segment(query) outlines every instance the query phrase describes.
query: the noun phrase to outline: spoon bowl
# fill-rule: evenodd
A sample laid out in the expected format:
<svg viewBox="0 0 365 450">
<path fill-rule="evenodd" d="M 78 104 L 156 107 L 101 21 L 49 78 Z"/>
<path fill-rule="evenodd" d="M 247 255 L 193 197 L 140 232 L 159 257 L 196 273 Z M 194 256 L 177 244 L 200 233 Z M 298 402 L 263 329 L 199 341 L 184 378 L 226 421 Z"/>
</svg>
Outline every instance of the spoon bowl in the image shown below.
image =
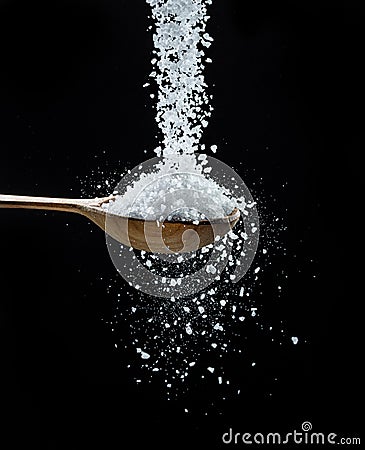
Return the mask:
<svg viewBox="0 0 365 450">
<path fill-rule="evenodd" d="M 235 226 L 240 216 L 240 211 L 236 208 L 227 216 L 211 220 L 202 220 L 197 223 L 186 221 L 165 221 L 161 224 L 159 221 L 125 217 L 109 213 L 103 205 L 115 199 L 115 196 L 91 199 L 77 199 L 0 195 L 0 208 L 32 209 L 71 212 L 82 215 L 90 220 L 114 239 L 124 245 L 148 252 L 159 253 L 184 253 L 193 251 L 213 243 L 218 236 L 223 236 Z"/>
</svg>

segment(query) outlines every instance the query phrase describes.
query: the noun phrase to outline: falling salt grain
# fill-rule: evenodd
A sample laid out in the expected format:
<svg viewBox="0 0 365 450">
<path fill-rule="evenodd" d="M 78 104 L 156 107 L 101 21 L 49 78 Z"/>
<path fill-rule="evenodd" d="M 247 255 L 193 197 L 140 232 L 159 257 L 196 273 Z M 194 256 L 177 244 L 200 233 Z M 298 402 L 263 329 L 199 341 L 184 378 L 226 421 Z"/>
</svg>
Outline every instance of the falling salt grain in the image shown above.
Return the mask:
<svg viewBox="0 0 365 450">
<path fill-rule="evenodd" d="M 212 373 L 214 373 L 214 371 L 215 369 L 211 367 L 208 367 L 207 370 Z"/>
<path fill-rule="evenodd" d="M 206 272 L 209 273 L 214 274 L 218 271 L 217 270 L 212 264 L 209 264 L 206 268 Z"/>
<path fill-rule="evenodd" d="M 141 351 L 141 358 L 145 360 L 149 359 L 150 357 L 150 355 L 148 353 Z"/>
<path fill-rule="evenodd" d="M 291 339 L 294 345 L 296 345 L 298 343 L 299 339 L 297 337 L 293 336 L 292 338 L 291 336 Z"/>
</svg>

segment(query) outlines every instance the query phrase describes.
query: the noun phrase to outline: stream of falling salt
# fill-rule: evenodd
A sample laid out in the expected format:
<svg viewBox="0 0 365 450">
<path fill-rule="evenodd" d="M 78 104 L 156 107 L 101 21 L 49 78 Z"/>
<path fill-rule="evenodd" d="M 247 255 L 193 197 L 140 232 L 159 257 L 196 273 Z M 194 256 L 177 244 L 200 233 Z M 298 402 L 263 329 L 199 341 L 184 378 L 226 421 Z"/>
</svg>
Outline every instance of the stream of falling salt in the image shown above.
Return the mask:
<svg viewBox="0 0 365 450">
<path fill-rule="evenodd" d="M 239 384 L 232 374 L 226 374 L 223 362 L 228 353 L 244 354 L 241 336 L 244 328 L 254 326 L 267 333 L 268 339 L 279 342 L 285 338 L 283 331 L 275 331 L 282 325 L 263 324 L 260 318 L 260 306 L 255 299 L 255 290 L 259 290 L 261 285 L 260 277 L 270 262 L 270 257 L 281 251 L 278 236 L 285 228 L 284 224 L 276 217 L 261 211 L 266 228 L 257 257 L 252 267 L 242 282 L 234 284 L 234 270 L 240 251 L 245 244 L 245 231 L 242 224 L 223 239 L 233 248 L 227 266 L 214 283 L 200 293 L 181 299 L 161 299 L 148 296 L 131 288 L 121 294 L 119 278 L 109 285 L 109 292 L 116 297 L 115 315 L 109 322 L 113 331 L 124 336 L 115 344 L 118 349 L 133 350 L 127 365 L 136 374 L 136 383 L 157 376 L 165 386 L 168 396 L 172 396 L 185 384 L 192 373 L 202 380 L 214 380 L 217 386 L 232 389 L 236 394 L 240 392 Z M 155 28 L 151 78 L 157 83 L 158 93 L 149 94 L 156 103 L 156 119 L 161 132 L 161 144 L 154 152 L 163 158 L 164 165 L 160 167 L 162 172 L 175 168 L 199 174 L 209 174 L 203 158 L 197 160 L 196 152 L 206 150 L 200 140 L 213 110 L 203 74 L 205 64 L 212 62 L 206 52 L 213 40 L 207 32 L 208 10 L 211 0 L 146 0 L 151 8 Z M 177 267 L 182 273 L 197 270 L 205 263 L 211 249 L 206 247 L 195 253 L 192 258 L 178 260 Z M 141 252 L 138 256 L 145 265 L 154 271 L 155 256 Z M 255 358 L 251 355 L 245 358 L 247 367 L 256 368 Z M 285 285 L 286 274 L 282 271 L 280 285 Z M 169 269 L 162 264 L 159 269 L 169 275 Z M 206 267 L 208 273 L 215 270 L 214 264 Z M 293 336 L 292 343 L 296 345 L 299 339 Z M 218 147 L 212 146 L 211 150 L 214 154 Z M 281 288 L 274 295 L 281 295 Z M 257 224 L 252 224 L 253 231 Z"/>
</svg>

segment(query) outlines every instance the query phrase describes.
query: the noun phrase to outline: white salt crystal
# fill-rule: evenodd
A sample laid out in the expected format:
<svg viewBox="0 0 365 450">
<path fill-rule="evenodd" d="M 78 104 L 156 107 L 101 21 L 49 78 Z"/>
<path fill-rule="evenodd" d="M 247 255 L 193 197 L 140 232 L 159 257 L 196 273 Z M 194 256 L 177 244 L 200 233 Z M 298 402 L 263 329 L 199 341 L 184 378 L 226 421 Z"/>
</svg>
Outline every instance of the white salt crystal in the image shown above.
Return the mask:
<svg viewBox="0 0 365 450">
<path fill-rule="evenodd" d="M 141 351 L 141 358 L 146 360 L 150 358 L 150 355 L 148 353 Z"/>
<path fill-rule="evenodd" d="M 243 297 L 244 293 L 244 287 L 241 287 L 240 289 L 239 296 L 242 297 Z"/>
<path fill-rule="evenodd" d="M 294 345 L 296 345 L 298 343 L 299 339 L 297 337 L 293 336 L 292 338 L 291 336 L 291 339 Z"/>
<path fill-rule="evenodd" d="M 217 271 L 217 270 L 212 264 L 208 264 L 210 265 L 207 265 L 206 270 L 207 273 L 215 274 Z"/>
<path fill-rule="evenodd" d="M 189 325 L 187 325 L 186 328 L 186 333 L 189 335 L 191 335 L 193 331 L 192 330 L 191 326 Z"/>
<path fill-rule="evenodd" d="M 214 373 L 214 371 L 215 369 L 211 367 L 208 367 L 207 370 L 212 373 Z"/>
</svg>

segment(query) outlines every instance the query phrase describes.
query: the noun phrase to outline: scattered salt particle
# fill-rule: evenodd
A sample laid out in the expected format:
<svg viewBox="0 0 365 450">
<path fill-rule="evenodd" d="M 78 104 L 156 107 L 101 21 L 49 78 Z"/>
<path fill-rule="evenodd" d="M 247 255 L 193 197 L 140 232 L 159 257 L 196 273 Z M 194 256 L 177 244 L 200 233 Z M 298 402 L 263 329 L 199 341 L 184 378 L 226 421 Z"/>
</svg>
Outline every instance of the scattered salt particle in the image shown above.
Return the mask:
<svg viewBox="0 0 365 450">
<path fill-rule="evenodd" d="M 245 318 L 246 317 L 242 316 L 238 318 L 240 319 L 239 320 L 243 322 L 245 319 Z"/>
<path fill-rule="evenodd" d="M 291 336 L 291 339 L 294 345 L 296 345 L 298 343 L 299 339 L 297 337 L 293 336 L 292 338 Z"/>
<path fill-rule="evenodd" d="M 239 295 L 241 297 L 243 297 L 244 293 L 244 287 L 241 287 Z"/>
<path fill-rule="evenodd" d="M 262 250 L 263 254 L 267 254 L 267 250 L 265 249 Z"/>
<path fill-rule="evenodd" d="M 191 367 L 195 366 L 196 362 L 193 362 L 189 363 L 189 366 Z"/>
<path fill-rule="evenodd" d="M 191 335 L 193 331 L 192 330 L 192 329 L 189 324 L 186 326 L 186 333 L 189 335 Z"/>
<path fill-rule="evenodd" d="M 205 310 L 204 307 L 200 306 L 199 305 L 198 309 L 201 314 L 203 314 Z"/>
<path fill-rule="evenodd" d="M 212 145 L 210 148 L 213 153 L 216 153 L 217 149 L 217 145 Z"/>
<path fill-rule="evenodd" d="M 188 409 L 184 408 L 186 409 L 184 409 L 185 413 L 188 413 Z"/>
<path fill-rule="evenodd" d="M 252 366 L 255 366 L 257 364 L 254 362 L 252 362 Z"/>
<path fill-rule="evenodd" d="M 221 384 L 222 384 L 222 377 L 218 377 L 218 383 Z"/>
<path fill-rule="evenodd" d="M 217 344 L 216 343 L 212 343 L 211 345 L 213 348 L 217 348 Z"/>
<path fill-rule="evenodd" d="M 177 258 L 178 263 L 181 263 L 184 259 L 181 255 Z"/>
<path fill-rule="evenodd" d="M 190 308 L 185 306 L 183 308 L 185 312 L 189 313 L 190 312 Z"/>
<path fill-rule="evenodd" d="M 230 280 L 232 280 L 233 281 L 236 277 L 236 275 L 231 274 L 230 276 Z"/>
<path fill-rule="evenodd" d="M 165 328 L 170 328 L 170 324 L 169 323 L 165 323 Z"/>
<path fill-rule="evenodd" d="M 223 306 L 225 306 L 227 302 L 224 300 L 220 300 L 220 304 Z"/>
<path fill-rule="evenodd" d="M 214 373 L 214 371 L 215 369 L 211 367 L 208 367 L 207 370 L 212 373 Z"/>
<path fill-rule="evenodd" d="M 210 265 L 207 265 L 206 270 L 207 273 L 215 274 L 217 271 L 217 270 L 212 264 L 208 264 Z"/>
<path fill-rule="evenodd" d="M 166 385 L 168 387 L 166 388 L 171 388 L 172 385 L 170 383 Z"/>
<path fill-rule="evenodd" d="M 150 357 L 150 355 L 148 353 L 141 351 L 141 358 L 145 360 L 149 359 Z"/>
<path fill-rule="evenodd" d="M 257 267 L 254 271 L 255 274 L 259 272 L 260 271 L 260 267 Z"/>
</svg>

